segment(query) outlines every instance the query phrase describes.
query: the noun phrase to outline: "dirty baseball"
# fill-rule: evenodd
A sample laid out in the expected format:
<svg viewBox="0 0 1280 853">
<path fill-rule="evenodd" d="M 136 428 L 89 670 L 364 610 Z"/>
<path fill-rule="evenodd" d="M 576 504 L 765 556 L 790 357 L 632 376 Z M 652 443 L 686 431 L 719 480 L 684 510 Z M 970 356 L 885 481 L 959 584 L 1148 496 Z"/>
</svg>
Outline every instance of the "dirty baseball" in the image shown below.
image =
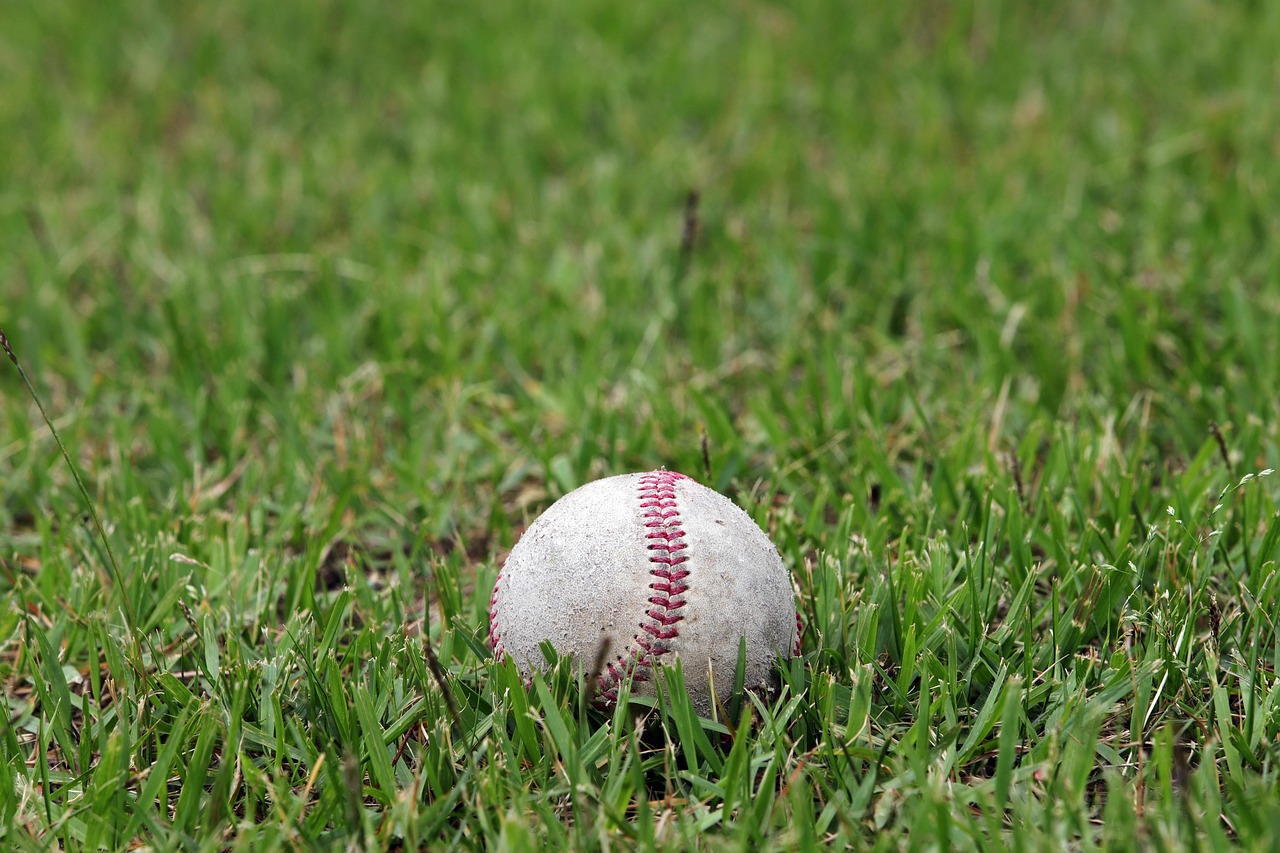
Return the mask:
<svg viewBox="0 0 1280 853">
<path fill-rule="evenodd" d="M 503 565 L 491 596 L 490 641 L 496 656 L 510 655 L 525 674 L 546 665 L 539 645 L 548 640 L 560 655 L 573 657 L 590 668 L 608 646 L 596 689 L 601 702 L 616 701 L 620 686 L 630 678 L 634 694 L 654 695 L 655 667 L 681 661 L 689 695 L 700 714 L 712 716 L 712 684 L 721 703 L 730 698 L 741 646 L 745 644 L 745 688 L 768 693 L 777 659 L 794 654 L 798 638 L 794 598 L 788 574 L 774 545 L 754 521 L 728 498 L 679 473 L 663 470 L 610 477 L 584 485 L 555 502 L 528 528 Z"/>
</svg>

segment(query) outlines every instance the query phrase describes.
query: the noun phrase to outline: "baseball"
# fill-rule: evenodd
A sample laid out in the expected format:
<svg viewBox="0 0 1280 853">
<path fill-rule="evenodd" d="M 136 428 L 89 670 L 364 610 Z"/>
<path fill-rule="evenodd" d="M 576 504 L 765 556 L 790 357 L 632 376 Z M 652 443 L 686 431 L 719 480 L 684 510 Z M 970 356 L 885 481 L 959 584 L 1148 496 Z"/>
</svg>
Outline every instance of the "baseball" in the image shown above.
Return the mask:
<svg viewBox="0 0 1280 853">
<path fill-rule="evenodd" d="M 728 498 L 679 473 L 663 470 L 610 477 L 586 484 L 556 501 L 525 531 L 500 570 L 490 603 L 490 644 L 496 656 L 510 655 L 525 675 L 546 664 L 539 644 L 548 640 L 560 655 L 574 656 L 582 667 L 592 667 L 606 644 L 608 655 L 597 684 L 598 698 L 609 704 L 616 699 L 621 682 L 630 677 L 634 693 L 654 695 L 654 666 L 681 660 L 689 696 L 701 715 L 712 716 L 712 684 L 721 703 L 730 699 L 741 642 L 745 638 L 745 687 L 769 692 L 775 660 L 797 653 L 798 622 L 790 580 L 775 546 L 751 518 Z"/>
</svg>

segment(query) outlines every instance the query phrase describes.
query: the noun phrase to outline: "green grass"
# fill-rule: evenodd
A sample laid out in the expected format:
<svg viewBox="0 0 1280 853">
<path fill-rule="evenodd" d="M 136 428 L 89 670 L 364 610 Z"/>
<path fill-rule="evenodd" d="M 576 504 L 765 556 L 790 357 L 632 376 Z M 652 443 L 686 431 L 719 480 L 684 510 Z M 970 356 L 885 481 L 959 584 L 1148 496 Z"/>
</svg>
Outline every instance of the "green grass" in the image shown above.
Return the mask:
<svg viewBox="0 0 1280 853">
<path fill-rule="evenodd" d="M 0 847 L 26 849 L 286 850 L 359 848 L 962 849 L 1274 849 L 1280 842 L 1280 475 L 1280 433 L 1279 4 L 1259 2 L 680 3 L 192 4 L 51 1 L 0 10 L 0 323 L 43 399 L 103 518 L 117 578 L 69 470 L 16 371 L 0 364 Z M 567 665 L 525 688 L 515 670 L 486 656 L 487 594 L 505 550 L 548 502 L 590 478 L 662 465 L 695 475 L 734 498 L 772 535 L 793 575 L 806 626 L 802 658 L 784 668 L 782 696 L 729 719 L 698 722 L 683 696 L 606 713 L 588 707 Z M 682 249 L 686 197 L 697 191 L 697 240 Z"/>
</svg>

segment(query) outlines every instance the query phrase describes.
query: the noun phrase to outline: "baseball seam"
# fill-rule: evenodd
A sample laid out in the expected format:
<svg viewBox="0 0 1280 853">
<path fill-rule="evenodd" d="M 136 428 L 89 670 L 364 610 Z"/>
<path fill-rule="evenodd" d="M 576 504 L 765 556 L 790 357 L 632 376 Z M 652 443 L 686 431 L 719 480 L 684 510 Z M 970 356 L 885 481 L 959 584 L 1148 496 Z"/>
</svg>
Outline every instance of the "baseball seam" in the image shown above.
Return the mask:
<svg viewBox="0 0 1280 853">
<path fill-rule="evenodd" d="M 490 646 L 496 658 L 501 660 L 505 653 L 498 627 L 498 608 L 499 588 L 502 578 L 502 569 L 500 569 L 495 581 L 490 601 L 489 638 Z"/>
<path fill-rule="evenodd" d="M 671 651 L 671 643 L 679 634 L 678 626 L 685 616 L 680 612 L 687 604 L 684 594 L 688 591 L 690 571 L 684 567 L 690 558 L 676 498 L 675 484 L 686 478 L 681 474 L 663 469 L 643 475 L 639 481 L 639 498 L 652 581 L 647 585 L 651 593 L 646 600 L 649 605 L 628 650 L 609 663 L 599 678 L 598 691 L 600 702 L 616 702 L 620 686 L 628 676 L 634 681 L 648 680 L 660 657 Z"/>
</svg>

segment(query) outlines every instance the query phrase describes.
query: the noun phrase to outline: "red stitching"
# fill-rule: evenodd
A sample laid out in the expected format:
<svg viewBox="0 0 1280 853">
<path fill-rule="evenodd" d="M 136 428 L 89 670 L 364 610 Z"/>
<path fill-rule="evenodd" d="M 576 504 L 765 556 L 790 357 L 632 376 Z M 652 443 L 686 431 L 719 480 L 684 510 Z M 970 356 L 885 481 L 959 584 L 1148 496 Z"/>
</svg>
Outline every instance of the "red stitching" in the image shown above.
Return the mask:
<svg viewBox="0 0 1280 853">
<path fill-rule="evenodd" d="M 498 594 L 499 586 L 502 576 L 502 571 L 500 570 L 494 584 L 490 602 L 489 641 L 491 649 L 497 659 L 501 660 L 505 652 L 497 626 Z"/>
<path fill-rule="evenodd" d="M 651 566 L 650 573 L 656 580 L 648 585 L 656 594 L 648 598 L 649 607 L 628 651 L 609 664 L 598 685 L 600 700 L 606 703 L 617 701 L 620 685 L 627 676 L 636 682 L 649 680 L 660 658 L 671 651 L 670 642 L 678 636 L 678 626 L 684 617 L 680 611 L 687 603 L 683 597 L 690 585 L 682 582 L 691 573 L 686 569 L 673 568 L 688 561 L 687 549 L 675 492 L 676 483 L 687 478 L 681 474 L 663 469 L 642 475 L 639 481 L 639 500 Z"/>
</svg>

